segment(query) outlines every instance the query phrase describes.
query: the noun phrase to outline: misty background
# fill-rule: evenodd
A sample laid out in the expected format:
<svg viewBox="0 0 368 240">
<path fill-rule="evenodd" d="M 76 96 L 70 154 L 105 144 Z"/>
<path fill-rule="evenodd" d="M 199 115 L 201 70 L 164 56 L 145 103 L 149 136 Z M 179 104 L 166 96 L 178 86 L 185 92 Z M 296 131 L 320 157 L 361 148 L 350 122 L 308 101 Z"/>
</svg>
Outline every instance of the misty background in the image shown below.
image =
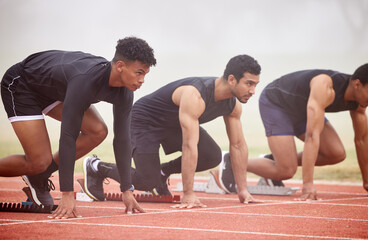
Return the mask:
<svg viewBox="0 0 368 240">
<path fill-rule="evenodd" d="M 8 68 L 35 52 L 52 49 L 75 50 L 87 52 L 104 57 L 110 61 L 113 57 L 117 40 L 129 36 L 135 36 L 146 40 L 153 49 L 158 63 L 146 77 L 144 85 L 135 94 L 135 100 L 174 80 L 192 76 L 221 76 L 229 59 L 235 55 L 248 54 L 257 59 L 262 68 L 260 83 L 256 89 L 256 93 L 247 104 L 243 104 L 243 129 L 250 152 L 250 156 L 255 156 L 260 152 L 268 151 L 267 142 L 258 110 L 258 100 L 260 93 L 267 84 L 282 75 L 299 70 L 315 68 L 331 69 L 351 74 L 358 66 L 368 62 L 368 0 L 310 0 L 306 1 L 284 0 L 194 0 L 180 1 L 170 0 L 142 1 L 110 0 L 105 1 L 87 0 L 65 0 L 61 1 L 43 0 L 0 0 L 0 75 L 2 76 Z M 347 148 L 354 148 L 352 126 L 348 112 L 327 115 Z M 97 108 L 109 127 L 109 136 L 101 147 L 93 152 L 106 151 L 112 152 L 112 106 L 105 103 L 97 103 Z M 204 125 L 224 151 L 228 149 L 228 142 L 223 122 L 221 118 Z M 1 103 L 0 116 L 0 144 L 18 142 Z M 46 117 L 52 144 L 57 149 L 60 123 Z"/>
</svg>

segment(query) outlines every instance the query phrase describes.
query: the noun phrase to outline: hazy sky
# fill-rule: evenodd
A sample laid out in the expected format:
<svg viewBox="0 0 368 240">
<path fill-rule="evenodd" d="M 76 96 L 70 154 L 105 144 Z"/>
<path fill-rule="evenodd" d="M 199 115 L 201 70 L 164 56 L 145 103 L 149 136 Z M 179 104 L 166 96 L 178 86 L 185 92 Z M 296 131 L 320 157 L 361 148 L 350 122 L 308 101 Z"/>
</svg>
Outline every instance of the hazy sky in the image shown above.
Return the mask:
<svg viewBox="0 0 368 240">
<path fill-rule="evenodd" d="M 329 68 L 349 73 L 364 62 L 368 62 L 368 0 L 310 0 L 306 1 L 284 0 L 194 0 L 179 1 L 171 0 L 128 0 L 97 1 L 93 0 L 64 0 L 60 1 L 46 0 L 0 0 L 0 76 L 11 66 L 34 52 L 50 49 L 81 50 L 112 59 L 117 39 L 133 35 L 145 39 L 154 49 L 158 63 L 147 76 L 146 82 L 141 89 L 136 92 L 136 99 L 171 81 L 190 76 L 220 76 L 228 60 L 235 55 L 246 53 L 256 58 L 262 66 L 261 83 L 257 88 L 257 93 L 247 105 L 256 116 L 255 121 L 259 122 L 256 110 L 259 93 L 267 83 L 286 73 L 307 68 Z M 0 123 L 7 120 L 3 108 L 0 112 Z"/>
</svg>

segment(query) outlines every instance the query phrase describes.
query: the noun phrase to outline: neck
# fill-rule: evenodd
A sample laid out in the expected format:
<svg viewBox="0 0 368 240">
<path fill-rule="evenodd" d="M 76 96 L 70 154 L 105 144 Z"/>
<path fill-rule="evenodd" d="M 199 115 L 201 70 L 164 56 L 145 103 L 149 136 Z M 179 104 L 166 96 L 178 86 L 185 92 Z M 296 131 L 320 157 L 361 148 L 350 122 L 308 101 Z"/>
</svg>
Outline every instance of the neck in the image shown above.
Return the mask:
<svg viewBox="0 0 368 240">
<path fill-rule="evenodd" d="M 224 77 L 219 77 L 221 78 L 217 78 L 215 81 L 214 95 L 215 101 L 218 101 L 226 99 L 233 97 L 233 96 L 231 92 L 230 88 L 226 81 L 222 78 Z"/>
<path fill-rule="evenodd" d="M 354 101 L 355 99 L 353 93 L 353 87 L 354 87 L 352 83 L 354 83 L 350 80 L 349 79 L 349 84 L 345 91 L 344 96 L 344 100 L 347 101 Z"/>
<path fill-rule="evenodd" d="M 114 87 L 116 84 L 118 77 L 119 73 L 118 75 L 118 72 L 116 68 L 116 66 L 111 60 L 111 70 L 109 80 L 109 86 L 110 86 Z"/>
</svg>

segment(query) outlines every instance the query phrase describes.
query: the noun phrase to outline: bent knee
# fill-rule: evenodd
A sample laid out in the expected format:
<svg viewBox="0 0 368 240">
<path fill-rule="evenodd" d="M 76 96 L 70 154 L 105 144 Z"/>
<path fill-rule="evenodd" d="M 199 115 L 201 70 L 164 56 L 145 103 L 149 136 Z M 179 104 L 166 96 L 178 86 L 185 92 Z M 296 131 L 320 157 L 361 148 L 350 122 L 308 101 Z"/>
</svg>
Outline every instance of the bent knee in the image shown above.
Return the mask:
<svg viewBox="0 0 368 240">
<path fill-rule="evenodd" d="M 51 163 L 52 159 L 51 155 L 50 157 L 38 157 L 35 161 L 31 161 L 28 163 L 27 170 L 27 174 L 29 175 L 33 175 L 38 174 L 43 172 L 48 168 Z"/>
<path fill-rule="evenodd" d="M 284 180 L 292 178 L 295 174 L 297 170 L 297 167 L 289 166 L 285 167 L 280 167 L 278 171 L 279 172 L 279 176 L 278 178 L 280 179 L 274 179 L 277 180 Z"/>
<path fill-rule="evenodd" d="M 330 159 L 332 160 L 331 164 L 336 164 L 341 162 L 346 159 L 346 153 L 344 149 L 341 150 L 336 152 L 335 152 L 333 157 Z"/>
<path fill-rule="evenodd" d="M 108 129 L 105 123 L 103 122 L 99 122 L 93 126 L 94 127 L 90 129 L 87 131 L 82 132 L 87 135 L 94 141 L 97 143 L 100 143 L 107 137 L 108 133 Z"/>
</svg>

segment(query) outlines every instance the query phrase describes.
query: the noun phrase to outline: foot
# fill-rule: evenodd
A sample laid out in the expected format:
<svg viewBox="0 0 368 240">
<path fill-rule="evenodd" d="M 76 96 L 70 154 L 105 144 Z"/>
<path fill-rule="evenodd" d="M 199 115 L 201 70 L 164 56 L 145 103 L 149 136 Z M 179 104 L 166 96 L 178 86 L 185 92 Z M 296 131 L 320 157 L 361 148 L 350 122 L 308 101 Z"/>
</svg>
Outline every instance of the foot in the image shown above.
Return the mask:
<svg viewBox="0 0 368 240">
<path fill-rule="evenodd" d="M 32 201 L 39 206 L 43 205 L 44 206 L 53 206 L 54 202 L 52 197 L 50 193 L 50 190 L 54 190 L 56 188 L 55 187 L 51 180 L 47 178 L 48 179 L 40 179 L 37 175 L 35 176 L 31 176 L 23 175 L 22 178 L 24 182 L 28 185 L 30 191 L 29 191 L 27 195 L 28 199 L 34 200 Z"/>
<path fill-rule="evenodd" d="M 95 156 L 91 157 L 86 157 L 83 162 L 84 182 L 84 190 L 87 195 L 93 199 L 99 201 L 104 201 L 105 197 L 103 188 L 103 184 L 104 178 L 95 170 L 94 169 L 92 165 L 95 161 L 100 161 L 100 159 Z"/>
<path fill-rule="evenodd" d="M 219 181 L 221 185 L 222 188 L 228 193 L 237 193 L 237 190 L 235 181 L 232 169 L 231 161 L 229 152 L 223 155 L 223 158 L 220 164 L 219 169 Z"/>
<path fill-rule="evenodd" d="M 165 174 L 165 176 L 161 174 L 161 186 L 157 187 L 152 190 L 152 193 L 157 196 L 163 195 L 161 196 L 172 196 L 171 192 L 169 191 L 167 182 L 170 182 L 168 181 L 169 177 L 169 174 L 167 177 Z"/>
<path fill-rule="evenodd" d="M 285 186 L 281 180 L 274 180 L 266 178 L 263 178 L 263 177 L 258 181 L 264 183 L 269 186 L 276 186 L 283 187 Z M 270 160 L 275 161 L 273 155 L 271 154 L 262 154 L 264 155 L 260 155 L 260 157 L 269 159 Z"/>
</svg>

